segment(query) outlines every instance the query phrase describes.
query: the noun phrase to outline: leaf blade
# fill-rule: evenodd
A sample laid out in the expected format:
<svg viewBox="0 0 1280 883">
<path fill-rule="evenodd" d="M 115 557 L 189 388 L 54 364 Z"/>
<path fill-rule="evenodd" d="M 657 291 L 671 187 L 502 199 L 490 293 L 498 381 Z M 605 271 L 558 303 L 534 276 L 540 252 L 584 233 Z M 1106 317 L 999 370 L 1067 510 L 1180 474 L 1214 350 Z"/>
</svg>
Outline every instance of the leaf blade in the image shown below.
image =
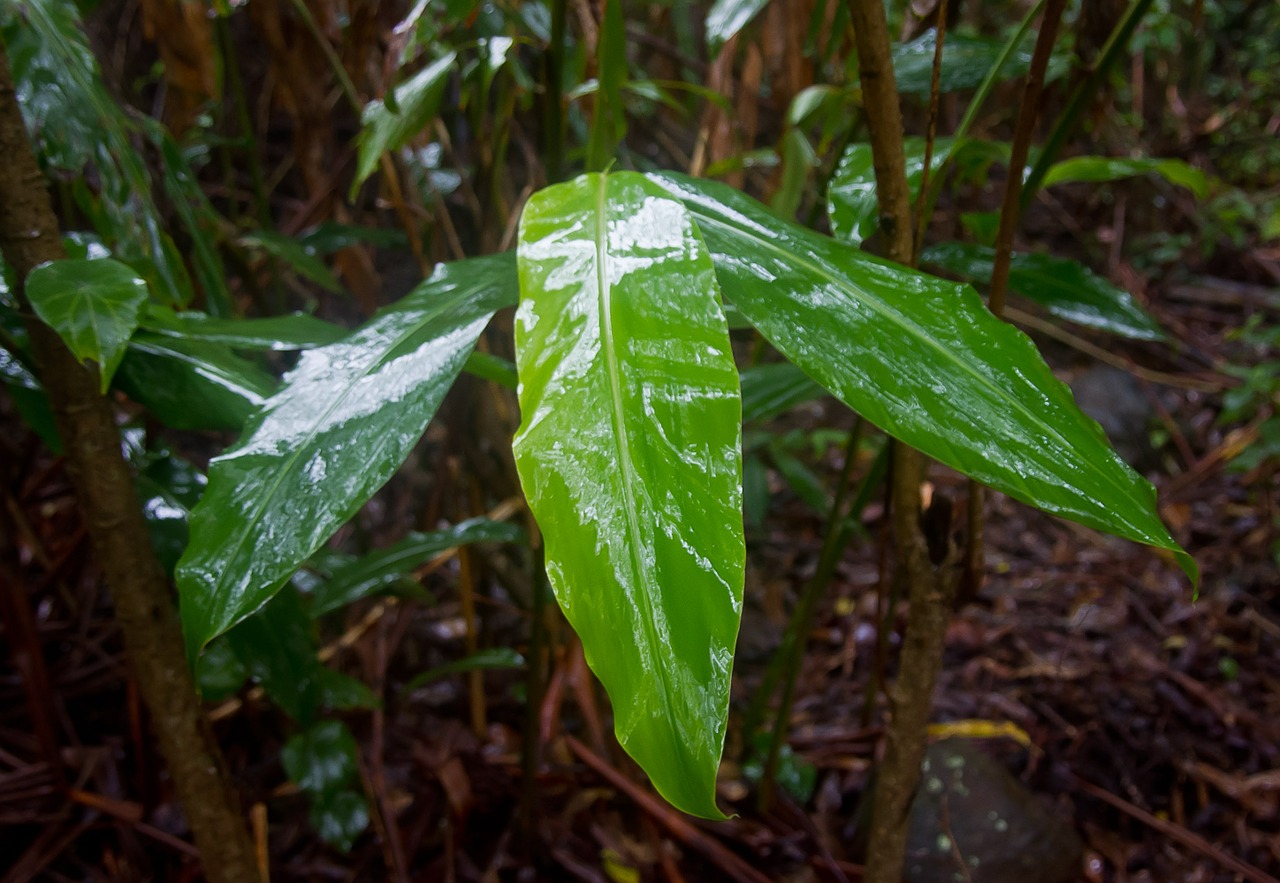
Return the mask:
<svg viewBox="0 0 1280 883">
<path fill-rule="evenodd" d="M 522 484 L 545 538 L 548 574 L 557 599 L 580 636 L 589 662 L 613 698 L 618 738 L 668 800 L 685 811 L 721 819 L 713 794 L 727 713 L 729 678 L 741 604 L 745 547 L 741 525 L 740 392 L 710 260 L 681 204 L 635 173 L 587 176 L 537 193 L 524 210 L 519 241 L 522 298 L 515 328 L 523 421 L 513 446 Z"/>
<path fill-rule="evenodd" d="M 178 567 L 182 620 L 189 654 L 196 655 L 205 644 L 269 600 L 291 574 L 397 470 L 415 444 L 495 310 L 515 301 L 514 261 L 508 253 L 441 266 L 430 279 L 341 342 L 305 353 L 285 384 L 250 423 L 240 444 L 211 463 L 208 491 L 191 516 L 191 542 Z"/>
</svg>

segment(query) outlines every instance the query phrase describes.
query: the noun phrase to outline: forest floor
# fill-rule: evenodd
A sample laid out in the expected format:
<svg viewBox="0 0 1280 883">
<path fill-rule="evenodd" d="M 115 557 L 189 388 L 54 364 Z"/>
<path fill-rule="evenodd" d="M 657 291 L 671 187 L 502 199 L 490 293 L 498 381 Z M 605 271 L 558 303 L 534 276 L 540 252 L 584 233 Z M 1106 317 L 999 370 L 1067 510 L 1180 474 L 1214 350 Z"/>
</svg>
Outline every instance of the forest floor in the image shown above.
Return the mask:
<svg viewBox="0 0 1280 883">
<path fill-rule="evenodd" d="M 1173 564 L 1144 549 L 1064 522 L 992 494 L 987 505 L 987 580 L 976 600 L 957 610 L 948 632 L 945 670 L 934 701 L 938 735 L 976 736 L 1086 847 L 1071 880 L 1273 880 L 1280 875 L 1280 586 L 1275 561 L 1275 474 L 1268 468 L 1232 469 L 1233 456 L 1257 441 L 1258 424 L 1219 426 L 1223 379 L 1211 366 L 1276 357 L 1232 339 L 1247 315 L 1276 311 L 1277 294 L 1266 286 L 1201 279 L 1148 296 L 1151 307 L 1180 343 L 1129 346 L 1121 357 L 1174 376 L 1167 386 L 1097 370 L 1086 358 L 1045 341 L 1066 375 L 1102 380 L 1104 406 L 1119 407 L 1125 390 L 1147 399 L 1150 414 L 1137 439 L 1167 522 L 1204 572 L 1198 598 Z M 822 520 L 776 480 L 768 513 L 749 543 L 748 593 L 720 805 L 737 816 L 724 824 L 692 821 L 659 802 L 611 736 L 607 705 L 566 628 L 557 636 L 549 688 L 534 718 L 543 739 L 542 761 L 531 790 L 521 774 L 521 734 L 527 729 L 522 675 L 486 672 L 478 690 L 461 674 L 406 692 L 405 684 L 426 668 L 464 655 L 463 620 L 456 597 L 457 561 L 448 560 L 424 582 L 438 603 L 369 601 L 351 610 L 331 664 L 363 679 L 384 699 L 384 709 L 344 715 L 361 742 L 362 782 L 374 811 L 370 830 L 346 856 L 320 843 L 309 826 L 306 800 L 287 784 L 277 758 L 289 726 L 280 712 L 249 693 L 211 710 L 235 780 L 267 836 L 272 880 L 857 880 L 855 815 L 879 746 L 883 698 L 872 688 L 873 715 L 863 713 L 877 658 L 878 548 L 884 509 L 871 503 L 812 630 L 798 684 L 783 768 L 792 781 L 767 812 L 760 813 L 738 725 L 821 545 Z M 0 680 L 0 881 L 198 879 L 183 822 L 150 737 L 62 467 L 11 421 L 2 426 L 11 453 L 5 503 L 20 525 L 33 629 L 28 644 L 9 643 L 4 654 L 40 653 L 51 679 L 33 700 L 12 666 Z M 496 592 L 482 640 L 527 649 L 527 619 Z M 820 401 L 783 417 L 781 429 L 848 428 L 849 414 Z M 965 480 L 936 466 L 929 487 L 964 510 Z M 840 446 L 819 446 L 811 465 L 819 474 L 839 471 Z M 58 756 L 42 756 L 41 725 L 52 728 Z"/>
</svg>

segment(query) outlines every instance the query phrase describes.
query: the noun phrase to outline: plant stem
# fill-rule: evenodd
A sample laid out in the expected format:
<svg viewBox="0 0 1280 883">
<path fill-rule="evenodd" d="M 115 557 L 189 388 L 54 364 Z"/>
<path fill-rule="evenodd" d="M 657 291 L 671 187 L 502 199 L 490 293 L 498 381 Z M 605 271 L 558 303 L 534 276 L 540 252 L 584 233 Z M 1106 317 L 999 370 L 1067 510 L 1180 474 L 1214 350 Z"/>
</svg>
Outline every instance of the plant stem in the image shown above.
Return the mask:
<svg viewBox="0 0 1280 883">
<path fill-rule="evenodd" d="M 799 671 L 818 604 L 831 582 L 844 551 L 851 531 L 843 511 L 854 466 L 863 422 L 860 416 L 850 432 L 845 451 L 845 459 L 828 516 L 824 539 L 815 573 L 806 584 L 799 603 L 793 612 L 779 654 L 783 661 L 783 688 L 760 783 L 757 806 L 762 812 L 771 804 L 776 781 L 777 767 L 782 745 L 786 741 Z"/>
<path fill-rule="evenodd" d="M 995 248 L 995 254 L 988 302 L 991 312 L 998 317 L 1003 317 L 1014 234 L 1019 220 L 1022 177 L 1039 112 L 1046 74 L 1066 0 L 1048 0 L 1038 35 L 1026 81 L 1013 141 Z M 970 480 L 967 512 L 968 534 L 960 593 L 962 600 L 974 599 L 982 585 L 985 567 L 985 521 L 984 512 L 985 490 L 980 483 Z"/>
<path fill-rule="evenodd" d="M 99 393 L 98 372 L 82 366 L 52 329 L 32 317 L 28 320 L 31 348 L 55 414 L 67 457 L 67 464 L 96 556 L 111 591 L 128 658 L 195 839 L 207 877 L 213 883 L 241 883 L 259 879 L 255 857 L 235 792 L 226 776 L 220 752 L 205 719 L 183 651 L 183 641 L 167 581 L 154 554 L 130 469 L 122 456 L 115 415 L 109 401 Z M 0 44 L 0 152 L 8 158 L 0 175 L 0 248 L 19 281 L 41 262 L 65 258 L 58 224 L 24 126 L 4 48 Z M 22 282 L 14 290 L 25 311 Z"/>
<path fill-rule="evenodd" d="M 924 468 L 924 456 L 905 445 L 895 444 L 891 492 L 891 522 L 896 544 L 896 566 L 908 589 L 910 617 L 896 685 L 890 692 L 892 715 L 875 793 L 869 851 L 864 880 L 874 883 L 897 883 L 901 880 L 910 803 L 919 780 L 933 689 L 939 674 L 953 586 L 949 574 L 934 570 L 920 525 L 919 488 Z M 903 128 L 890 51 L 890 41 L 882 0 L 852 0 L 850 8 L 863 87 L 864 111 L 868 122 L 882 228 L 887 236 L 889 258 L 907 264 L 913 253 L 913 229 L 903 157 Z"/>
<path fill-rule="evenodd" d="M 545 58 L 544 155 L 545 172 L 548 184 L 558 183 L 563 178 L 564 154 L 564 106 L 563 83 L 565 33 L 567 0 L 551 0 L 551 39 Z"/>
<path fill-rule="evenodd" d="M 1113 64 L 1120 56 L 1129 39 L 1151 5 L 1151 0 L 1134 0 L 1108 39 L 1088 76 L 1076 86 L 1044 145 L 1035 165 L 1023 182 L 1020 203 L 1021 210 L 1025 211 L 1038 190 L 1049 168 L 1056 160 L 1067 140 L 1074 131 L 1089 102 L 1102 86 Z"/>
</svg>

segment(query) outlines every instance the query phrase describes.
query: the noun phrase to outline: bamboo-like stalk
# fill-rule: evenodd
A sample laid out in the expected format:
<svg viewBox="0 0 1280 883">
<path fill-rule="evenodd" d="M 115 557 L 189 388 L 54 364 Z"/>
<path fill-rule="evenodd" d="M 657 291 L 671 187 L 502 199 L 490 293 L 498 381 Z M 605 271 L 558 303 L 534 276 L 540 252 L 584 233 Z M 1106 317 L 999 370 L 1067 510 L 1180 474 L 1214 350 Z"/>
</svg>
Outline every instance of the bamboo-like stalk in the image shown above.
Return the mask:
<svg viewBox="0 0 1280 883">
<path fill-rule="evenodd" d="M 953 587 L 950 574 L 934 569 L 920 524 L 919 488 L 925 464 L 921 453 L 898 443 L 894 450 L 894 469 L 891 485 L 891 521 L 895 542 L 896 566 L 905 583 L 910 604 L 910 617 L 897 681 L 889 693 L 892 715 L 874 797 L 865 880 L 875 883 L 900 883 L 907 835 L 908 810 L 920 776 L 933 689 L 939 673 Z M 903 153 L 903 128 L 890 51 L 890 38 L 881 0 L 852 0 L 850 7 L 863 87 L 863 104 L 870 135 L 882 230 L 886 236 L 889 259 L 909 264 L 913 255 L 913 228 Z"/>
<path fill-rule="evenodd" d="M 19 281 L 14 291 L 29 318 L 27 323 L 32 351 L 55 414 L 68 465 L 95 554 L 110 590 L 131 667 L 198 847 L 207 877 L 213 883 L 242 883 L 259 879 L 257 864 L 238 799 L 225 773 L 221 754 L 206 721 L 183 651 L 183 640 L 165 576 L 153 552 L 132 474 L 122 455 L 113 407 L 99 392 L 98 372 L 82 366 L 52 329 L 30 315 L 21 280 L 40 263 L 65 258 L 58 225 L 36 159 L 28 142 L 4 47 L 0 43 L 0 153 L 7 158 L 0 175 L 0 249 Z"/>
</svg>

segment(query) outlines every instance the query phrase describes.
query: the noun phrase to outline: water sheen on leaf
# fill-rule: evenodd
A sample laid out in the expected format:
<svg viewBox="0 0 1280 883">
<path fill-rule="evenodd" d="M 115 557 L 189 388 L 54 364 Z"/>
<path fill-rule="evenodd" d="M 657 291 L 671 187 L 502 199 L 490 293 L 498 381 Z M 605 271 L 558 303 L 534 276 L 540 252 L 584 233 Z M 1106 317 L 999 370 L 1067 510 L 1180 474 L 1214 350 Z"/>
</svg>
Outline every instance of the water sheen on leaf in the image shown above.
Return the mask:
<svg viewBox="0 0 1280 883">
<path fill-rule="evenodd" d="M 653 173 L 648 176 L 681 198 L 692 213 L 715 262 L 724 293 L 775 347 L 857 412 L 889 433 L 933 458 L 1023 502 L 1092 527 L 1168 551 L 1194 582 L 1197 566 L 1169 535 L 1156 512 L 1154 488 L 1112 451 L 1100 427 L 1078 409 L 1067 386 L 1055 378 L 1027 336 L 991 315 L 973 290 L 884 261 L 775 217 L 756 201 L 727 186 L 673 173 Z"/>
<path fill-rule="evenodd" d="M 635 172 L 587 176 L 538 192 L 524 209 L 519 238 L 521 304 L 517 313 L 516 343 L 523 421 L 513 445 L 523 488 L 545 539 L 548 576 L 559 603 L 581 638 L 587 660 L 612 697 L 618 740 L 646 771 L 660 793 L 681 810 L 710 818 L 723 818 L 715 802 L 715 779 L 724 738 L 733 653 L 741 609 L 745 552 L 742 520 L 739 385 L 711 260 L 682 204 Z"/>
<path fill-rule="evenodd" d="M 192 657 L 209 641 L 268 601 L 292 573 L 398 469 L 424 430 L 495 310 L 514 303 L 516 289 L 513 256 L 506 254 L 443 265 L 416 290 L 340 342 L 304 353 L 282 387 L 250 422 L 241 443 L 210 464 L 208 490 L 190 518 L 191 541 L 177 571 L 184 634 Z"/>
</svg>

